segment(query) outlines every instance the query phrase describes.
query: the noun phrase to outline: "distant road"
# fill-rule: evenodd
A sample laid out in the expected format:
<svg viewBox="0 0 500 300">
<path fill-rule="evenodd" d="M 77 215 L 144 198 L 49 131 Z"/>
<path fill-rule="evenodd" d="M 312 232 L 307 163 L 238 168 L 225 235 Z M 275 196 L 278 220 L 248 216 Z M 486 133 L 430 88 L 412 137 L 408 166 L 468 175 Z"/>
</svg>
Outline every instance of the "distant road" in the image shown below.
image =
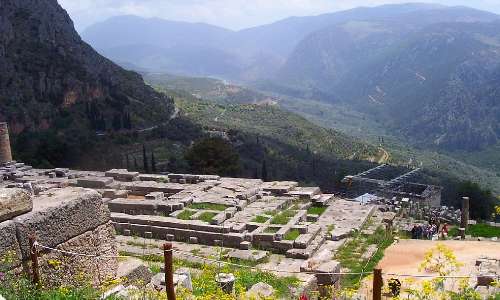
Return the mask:
<svg viewBox="0 0 500 300">
<path fill-rule="evenodd" d="M 172 120 L 177 117 L 179 113 L 179 109 L 176 107 L 175 106 L 174 112 L 170 117 L 168 121 L 162 123 L 148 128 L 138 130 L 136 131 L 140 133 L 144 132 L 151 131 L 170 122 Z"/>
</svg>

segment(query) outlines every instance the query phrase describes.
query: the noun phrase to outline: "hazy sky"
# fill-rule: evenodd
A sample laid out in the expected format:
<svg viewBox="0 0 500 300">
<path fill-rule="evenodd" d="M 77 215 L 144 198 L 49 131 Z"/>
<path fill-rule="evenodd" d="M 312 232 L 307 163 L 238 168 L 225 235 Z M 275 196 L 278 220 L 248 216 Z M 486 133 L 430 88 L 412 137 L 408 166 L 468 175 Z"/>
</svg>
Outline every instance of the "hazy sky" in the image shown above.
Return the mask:
<svg viewBox="0 0 500 300">
<path fill-rule="evenodd" d="M 391 3 L 403 3 L 411 1 L 397 0 L 57 0 L 69 13 L 79 31 L 94 23 L 118 15 L 130 14 L 146 17 L 158 17 L 171 20 L 194 22 L 203 22 L 233 29 L 240 29 L 270 23 L 291 16 L 313 15 L 347 9 L 360 6 L 372 6 Z M 449 5 L 464 5 L 500 13 L 500 0 L 425 0 L 420 2 L 438 3 Z"/>
</svg>

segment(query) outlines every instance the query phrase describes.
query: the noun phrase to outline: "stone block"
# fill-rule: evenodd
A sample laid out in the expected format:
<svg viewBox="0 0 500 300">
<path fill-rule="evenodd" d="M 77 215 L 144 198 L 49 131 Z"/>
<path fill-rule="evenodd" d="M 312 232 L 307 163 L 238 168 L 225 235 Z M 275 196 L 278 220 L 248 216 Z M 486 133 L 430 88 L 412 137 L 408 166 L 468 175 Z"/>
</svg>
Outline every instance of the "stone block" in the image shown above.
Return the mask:
<svg viewBox="0 0 500 300">
<path fill-rule="evenodd" d="M 161 291 L 161 290 L 165 290 L 165 273 L 158 273 L 151 278 L 151 283 L 155 289 Z"/>
<path fill-rule="evenodd" d="M 312 240 L 314 238 L 312 234 L 302 234 L 294 240 L 294 247 L 297 248 L 302 249 L 306 249 L 309 244 Z"/>
<path fill-rule="evenodd" d="M 99 260 L 93 257 L 79 256 L 64 256 L 60 253 L 55 251 L 47 253 L 43 252 L 39 259 L 41 274 L 45 284 L 49 286 L 55 286 L 72 284 L 78 279 L 73 276 L 84 277 L 78 280 L 88 281 L 99 286 L 107 278 L 115 278 L 118 266 L 117 258 L 101 257 Z M 114 256 L 118 255 L 115 237 L 115 232 L 113 226 L 109 223 L 101 225 L 94 229 L 87 231 L 64 242 L 52 247 L 62 251 L 71 251 L 84 254 L 93 255 L 99 254 L 105 256 Z M 54 271 L 50 264 L 50 260 L 57 260 L 62 261 L 57 274 L 67 274 L 67 276 L 54 276 Z M 45 245 L 47 244 L 39 240 L 43 237 L 38 235 L 39 242 Z"/>
<path fill-rule="evenodd" d="M 110 215 L 107 206 L 102 203 L 100 194 L 93 190 L 77 188 L 63 188 L 65 189 L 53 190 L 39 195 L 34 202 L 32 211 L 13 219 L 16 225 L 17 235 L 22 251 L 23 258 L 27 259 L 29 256 L 28 236 L 33 233 L 36 235 L 38 242 L 46 246 L 54 247 L 60 244 L 110 221 Z"/>
<path fill-rule="evenodd" d="M 146 200 L 124 199 L 114 199 L 108 203 L 109 209 L 113 212 L 117 212 L 134 214 L 155 215 L 157 212 L 157 207 L 159 202 L 155 200 Z M 130 213 L 132 211 L 135 213 Z"/>
<path fill-rule="evenodd" d="M 220 213 L 214 216 L 210 223 L 213 225 L 218 225 L 223 223 L 226 219 L 226 214 L 223 212 Z"/>
<path fill-rule="evenodd" d="M 126 236 L 131 236 L 131 230 L 127 229 L 124 229 L 123 231 L 123 235 Z"/>
<path fill-rule="evenodd" d="M 166 241 L 174 241 L 175 237 L 174 234 L 166 234 L 165 237 Z"/>
<path fill-rule="evenodd" d="M 294 241 L 287 240 L 284 240 L 280 241 L 276 241 L 273 243 L 273 247 L 281 253 L 285 253 L 287 251 L 291 249 L 293 249 L 294 243 Z"/>
<path fill-rule="evenodd" d="M 325 263 L 321 264 L 315 269 L 314 270 L 318 285 L 332 285 L 339 280 L 340 276 L 341 275 L 330 274 L 332 273 L 336 273 L 340 272 L 340 263 L 336 261 L 330 261 Z"/>
<path fill-rule="evenodd" d="M 275 291 L 273 287 L 268 284 L 261 282 L 258 283 L 254 285 L 248 290 L 247 295 L 250 299 L 268 299 L 272 297 L 274 295 Z"/>
<path fill-rule="evenodd" d="M 147 231 L 144 233 L 144 237 L 148 239 L 152 239 L 153 237 L 153 233 L 149 231 Z"/>
<path fill-rule="evenodd" d="M 101 189 L 106 188 L 109 184 L 113 183 L 113 178 L 105 177 L 86 177 L 82 178 L 78 178 L 77 181 L 77 186 L 79 187 L 88 188 Z"/>
<path fill-rule="evenodd" d="M 120 260 L 118 265 L 117 276 L 118 278 L 122 278 L 122 282 L 133 285 L 141 285 L 150 282 L 153 275 L 149 267 L 142 260 L 134 258 L 127 258 L 124 260 Z"/>
<path fill-rule="evenodd" d="M 189 243 L 194 244 L 198 244 L 198 238 L 196 237 L 190 237 L 189 239 Z"/>
<path fill-rule="evenodd" d="M 319 215 L 315 214 L 307 214 L 306 218 L 307 222 L 317 222 L 319 218 Z"/>
<path fill-rule="evenodd" d="M 164 193 L 162 192 L 151 192 L 145 196 L 146 199 L 151 200 L 157 200 L 161 201 L 164 200 Z"/>
<path fill-rule="evenodd" d="M 139 176 L 139 172 L 129 172 L 128 170 L 124 169 L 113 169 L 106 172 L 105 171 L 105 176 L 107 177 L 111 177 L 116 180 L 121 181 L 132 181 Z"/>
<path fill-rule="evenodd" d="M 190 271 L 188 268 L 180 268 L 174 272 L 174 283 L 176 288 L 180 286 L 181 286 L 190 291 L 194 290 L 193 289 Z"/>
<path fill-rule="evenodd" d="M 307 234 L 308 232 L 308 226 L 304 225 L 297 225 L 293 226 L 293 229 L 295 229 L 299 230 L 300 234 Z"/>
<path fill-rule="evenodd" d="M 244 241 L 240 243 L 240 247 L 238 247 L 242 250 L 249 250 L 251 247 L 251 243 L 247 241 Z"/>
<path fill-rule="evenodd" d="M 0 222 L 11 219 L 24 213 L 31 211 L 33 207 L 33 202 L 30 195 L 24 190 L 15 188 L 16 189 L 0 189 Z"/>
<path fill-rule="evenodd" d="M 56 168 L 55 170 L 54 168 L 54 173 L 55 173 L 57 177 L 66 177 L 69 172 L 69 169 L 65 168 Z"/>
</svg>

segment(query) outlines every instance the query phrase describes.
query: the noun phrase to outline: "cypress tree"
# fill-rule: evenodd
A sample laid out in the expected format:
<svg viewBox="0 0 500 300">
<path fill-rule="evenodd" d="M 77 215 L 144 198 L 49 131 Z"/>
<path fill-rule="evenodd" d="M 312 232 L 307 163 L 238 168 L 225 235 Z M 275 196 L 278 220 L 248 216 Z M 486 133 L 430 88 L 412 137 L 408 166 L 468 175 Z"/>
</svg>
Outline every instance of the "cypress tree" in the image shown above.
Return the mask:
<svg viewBox="0 0 500 300">
<path fill-rule="evenodd" d="M 137 171 L 138 169 L 138 165 L 136 157 L 134 155 L 134 170 Z"/>
<path fill-rule="evenodd" d="M 145 173 L 149 173 L 149 169 L 148 158 L 147 158 L 145 145 L 143 143 L 143 169 Z"/>
<path fill-rule="evenodd" d="M 257 166 L 254 170 L 254 174 L 253 177 L 254 179 L 258 179 L 259 178 L 258 173 L 258 169 Z"/>
<path fill-rule="evenodd" d="M 265 182 L 268 181 L 268 177 L 267 168 L 266 160 L 263 160 L 262 165 L 261 175 L 261 179 Z"/>
<path fill-rule="evenodd" d="M 154 157 L 154 152 L 151 152 L 151 167 L 152 173 L 156 173 L 157 171 L 156 164 L 155 155 Z"/>
<path fill-rule="evenodd" d="M 113 116 L 113 120 L 112 124 L 113 128 L 115 131 L 119 131 L 122 127 L 122 116 L 121 118 L 120 114 L 116 114 Z"/>
</svg>

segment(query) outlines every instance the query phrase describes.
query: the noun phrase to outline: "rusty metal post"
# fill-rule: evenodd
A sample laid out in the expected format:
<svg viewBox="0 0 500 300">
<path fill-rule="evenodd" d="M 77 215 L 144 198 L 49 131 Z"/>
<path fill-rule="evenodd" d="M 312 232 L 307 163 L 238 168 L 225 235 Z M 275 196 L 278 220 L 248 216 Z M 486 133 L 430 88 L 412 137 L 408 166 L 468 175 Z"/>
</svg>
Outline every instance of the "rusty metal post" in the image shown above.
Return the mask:
<svg viewBox="0 0 500 300">
<path fill-rule="evenodd" d="M 32 282 L 37 286 L 41 285 L 40 284 L 40 276 L 38 258 L 38 250 L 36 249 L 35 242 L 35 237 L 33 236 L 29 236 L 29 247 L 30 255 L 32 266 Z"/>
<path fill-rule="evenodd" d="M 172 243 L 165 243 L 164 246 L 164 261 L 165 275 L 165 279 L 167 298 L 169 300 L 174 300 L 176 299 L 174 287 L 173 276 L 173 252 Z"/>
<path fill-rule="evenodd" d="M 382 291 L 383 283 L 382 273 L 382 269 L 374 269 L 373 278 L 373 290 L 372 299 L 375 300 L 381 300 Z"/>
<path fill-rule="evenodd" d="M 470 205 L 470 201 L 469 197 L 462 197 L 462 201 L 461 220 L 461 228 L 465 228 L 466 231 L 468 228 L 469 213 Z"/>
</svg>

